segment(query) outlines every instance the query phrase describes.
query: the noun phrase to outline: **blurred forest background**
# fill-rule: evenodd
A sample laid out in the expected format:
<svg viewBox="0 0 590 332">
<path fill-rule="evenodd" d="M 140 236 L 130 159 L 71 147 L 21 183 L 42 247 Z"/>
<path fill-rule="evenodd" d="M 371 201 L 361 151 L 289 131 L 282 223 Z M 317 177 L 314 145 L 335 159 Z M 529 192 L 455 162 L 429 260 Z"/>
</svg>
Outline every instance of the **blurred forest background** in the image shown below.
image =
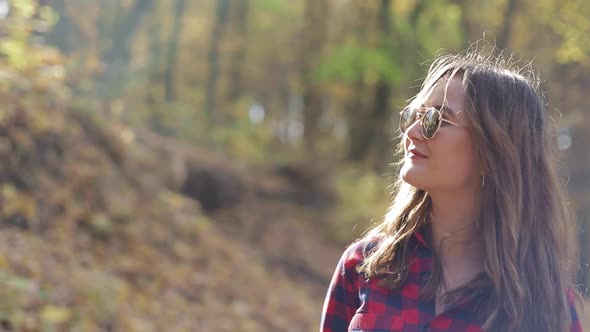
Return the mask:
<svg viewBox="0 0 590 332">
<path fill-rule="evenodd" d="M 520 58 L 531 60 L 540 73 L 556 128 L 555 145 L 561 154 L 561 171 L 580 225 L 580 284 L 588 285 L 590 195 L 590 118 L 587 113 L 590 84 L 590 3 L 586 0 L 191 0 L 0 0 L 0 329 L 8 331 L 312 331 L 318 328 L 323 297 L 340 252 L 372 223 L 380 221 L 389 203 L 388 186 L 396 175 L 394 167 L 398 112 L 416 91 L 431 59 L 439 51 L 459 50 L 482 38 Z"/>
</svg>

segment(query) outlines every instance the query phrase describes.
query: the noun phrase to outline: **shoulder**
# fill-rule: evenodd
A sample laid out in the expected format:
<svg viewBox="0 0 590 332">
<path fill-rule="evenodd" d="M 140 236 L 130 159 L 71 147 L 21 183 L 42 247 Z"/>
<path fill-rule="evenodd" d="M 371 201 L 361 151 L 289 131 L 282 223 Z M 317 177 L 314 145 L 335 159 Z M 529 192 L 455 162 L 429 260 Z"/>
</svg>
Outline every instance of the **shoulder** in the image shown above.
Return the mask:
<svg viewBox="0 0 590 332">
<path fill-rule="evenodd" d="M 374 236 L 376 237 L 363 238 L 359 239 L 348 246 L 342 255 L 340 262 L 342 268 L 347 270 L 354 269 L 359 265 L 363 263 L 365 257 L 377 246 L 380 241 L 380 237 Z"/>
</svg>

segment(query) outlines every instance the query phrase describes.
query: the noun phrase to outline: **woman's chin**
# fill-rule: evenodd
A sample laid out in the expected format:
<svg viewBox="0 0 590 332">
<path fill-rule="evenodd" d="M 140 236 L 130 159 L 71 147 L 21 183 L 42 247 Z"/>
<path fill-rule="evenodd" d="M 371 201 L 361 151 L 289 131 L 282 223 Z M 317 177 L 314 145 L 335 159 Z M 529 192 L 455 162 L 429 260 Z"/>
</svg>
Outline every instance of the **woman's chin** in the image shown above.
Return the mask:
<svg viewBox="0 0 590 332">
<path fill-rule="evenodd" d="M 414 167 L 410 165 L 405 164 L 400 170 L 400 174 L 403 181 L 415 187 L 420 189 L 424 188 L 424 181 L 425 177 L 423 173 L 421 176 L 420 171 Z"/>
</svg>

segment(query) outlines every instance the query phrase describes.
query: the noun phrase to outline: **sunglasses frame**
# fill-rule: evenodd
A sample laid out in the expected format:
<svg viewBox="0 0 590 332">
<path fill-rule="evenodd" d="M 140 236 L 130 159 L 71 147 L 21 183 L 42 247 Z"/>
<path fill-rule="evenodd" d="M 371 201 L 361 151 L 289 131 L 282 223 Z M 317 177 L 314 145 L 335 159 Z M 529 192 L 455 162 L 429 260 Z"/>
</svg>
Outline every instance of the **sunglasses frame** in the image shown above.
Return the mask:
<svg viewBox="0 0 590 332">
<path fill-rule="evenodd" d="M 409 111 L 416 111 L 416 119 L 412 123 L 407 126 L 406 130 L 417 121 L 420 121 L 421 132 L 423 137 L 428 140 L 434 138 L 438 132 L 443 122 L 444 122 L 460 127 L 464 127 L 457 123 L 450 120 L 444 118 L 443 113 L 435 107 L 426 107 L 422 106 L 417 108 L 405 108 L 400 114 L 399 127 L 401 132 L 404 133 L 406 132 L 402 129 L 402 121 L 404 112 Z M 429 111 L 434 111 L 438 113 L 439 119 L 437 127 L 431 137 L 427 137 L 425 134 L 425 127 L 423 121 L 424 115 Z"/>
</svg>

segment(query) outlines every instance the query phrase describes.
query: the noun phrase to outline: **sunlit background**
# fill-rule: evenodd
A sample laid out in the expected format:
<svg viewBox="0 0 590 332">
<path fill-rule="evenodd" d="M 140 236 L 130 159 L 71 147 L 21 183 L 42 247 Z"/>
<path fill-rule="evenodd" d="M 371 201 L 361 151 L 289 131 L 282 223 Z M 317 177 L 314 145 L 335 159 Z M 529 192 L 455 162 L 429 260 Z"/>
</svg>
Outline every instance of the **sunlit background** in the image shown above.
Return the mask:
<svg viewBox="0 0 590 332">
<path fill-rule="evenodd" d="M 429 63 L 437 53 L 463 49 L 482 39 L 524 65 L 530 60 L 540 74 L 549 112 L 554 124 L 559 170 L 569 195 L 568 205 L 576 212 L 580 244 L 579 283 L 582 292 L 590 283 L 587 265 L 590 259 L 587 229 L 590 215 L 590 119 L 587 114 L 590 85 L 590 3 L 585 0 L 378 0 L 368 1 L 346 0 L 0 0 L 0 192 L 0 329 L 14 331 L 317 331 L 324 293 L 341 251 L 370 225 L 381 220 L 389 202 L 389 186 L 396 175 L 397 114 L 417 90 Z M 589 330 L 590 315 L 582 315 Z"/>
</svg>

